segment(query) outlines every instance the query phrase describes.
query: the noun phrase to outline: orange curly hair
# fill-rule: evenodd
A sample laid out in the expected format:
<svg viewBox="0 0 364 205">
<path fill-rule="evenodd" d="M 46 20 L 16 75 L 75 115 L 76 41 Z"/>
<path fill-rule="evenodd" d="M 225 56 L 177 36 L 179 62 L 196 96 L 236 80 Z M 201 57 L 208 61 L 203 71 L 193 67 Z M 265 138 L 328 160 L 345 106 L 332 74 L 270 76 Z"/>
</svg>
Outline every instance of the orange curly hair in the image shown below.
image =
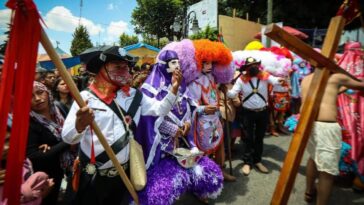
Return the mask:
<svg viewBox="0 0 364 205">
<path fill-rule="evenodd" d="M 214 64 L 223 65 L 229 65 L 233 59 L 231 51 L 222 43 L 220 42 L 214 42 L 206 39 L 202 39 L 200 40 L 193 40 L 193 42 L 195 49 L 195 57 L 198 70 L 200 71 L 202 70 L 203 62 L 213 62 Z"/>
</svg>

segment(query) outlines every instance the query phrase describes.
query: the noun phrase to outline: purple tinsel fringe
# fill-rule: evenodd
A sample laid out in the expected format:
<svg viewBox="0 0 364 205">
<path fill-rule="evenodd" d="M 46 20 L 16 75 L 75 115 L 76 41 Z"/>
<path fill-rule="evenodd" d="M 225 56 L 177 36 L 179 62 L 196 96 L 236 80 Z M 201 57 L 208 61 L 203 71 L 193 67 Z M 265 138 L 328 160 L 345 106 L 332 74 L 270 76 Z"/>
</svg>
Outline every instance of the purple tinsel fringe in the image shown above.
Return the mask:
<svg viewBox="0 0 364 205">
<path fill-rule="evenodd" d="M 190 182 L 191 182 L 189 190 L 199 198 L 210 198 L 214 199 L 218 197 L 222 191 L 223 185 L 223 176 L 222 172 L 220 168 L 214 161 L 207 157 L 204 157 L 199 160 L 198 164 L 193 167 L 193 168 L 188 170 L 190 173 Z"/>
<path fill-rule="evenodd" d="M 187 184 L 189 184 L 189 178 L 188 174 L 183 167 L 179 166 L 178 162 L 172 158 L 165 158 L 158 163 L 158 165 L 149 170 L 147 176 L 147 185 L 144 190 L 138 193 L 139 197 L 139 200 L 142 205 L 159 205 L 161 204 L 170 205 L 184 193 L 187 191 Z"/>
<path fill-rule="evenodd" d="M 190 191 L 198 197 L 203 198 L 216 198 L 221 192 L 223 185 L 223 177 L 220 168 L 212 160 L 207 157 L 203 157 L 199 161 L 193 168 L 187 169 L 180 166 L 174 158 L 165 158 L 159 162 L 159 164 L 147 172 L 147 185 L 144 190 L 138 192 L 139 200 L 142 205 L 171 205 L 181 196 L 188 191 Z"/>
</svg>

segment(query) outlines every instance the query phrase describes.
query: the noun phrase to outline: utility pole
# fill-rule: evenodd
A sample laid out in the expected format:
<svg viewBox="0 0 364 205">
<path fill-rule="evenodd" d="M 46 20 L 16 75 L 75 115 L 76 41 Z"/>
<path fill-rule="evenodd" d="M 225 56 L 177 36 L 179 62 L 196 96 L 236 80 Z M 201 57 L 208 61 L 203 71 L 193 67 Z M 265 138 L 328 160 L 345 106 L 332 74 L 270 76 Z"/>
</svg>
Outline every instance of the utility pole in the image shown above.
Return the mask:
<svg viewBox="0 0 364 205">
<path fill-rule="evenodd" d="M 78 25 L 79 27 L 81 25 L 82 11 L 83 4 L 83 0 L 80 0 L 80 13 Z"/>
<path fill-rule="evenodd" d="M 271 24 L 273 21 L 273 0 L 267 0 L 267 25 Z M 266 40 L 267 47 L 270 47 L 271 45 L 271 40 L 272 39 L 268 38 Z"/>
</svg>

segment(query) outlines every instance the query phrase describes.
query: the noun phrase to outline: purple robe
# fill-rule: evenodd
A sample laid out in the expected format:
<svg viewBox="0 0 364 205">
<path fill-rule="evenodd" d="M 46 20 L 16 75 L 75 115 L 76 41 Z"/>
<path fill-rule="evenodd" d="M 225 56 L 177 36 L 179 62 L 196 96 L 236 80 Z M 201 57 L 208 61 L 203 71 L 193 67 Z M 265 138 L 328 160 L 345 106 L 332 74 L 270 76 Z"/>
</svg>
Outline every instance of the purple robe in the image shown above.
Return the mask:
<svg viewBox="0 0 364 205">
<path fill-rule="evenodd" d="M 146 164 L 147 169 L 158 163 L 161 157 L 165 156 L 165 152 L 172 152 L 174 143 L 173 142 L 172 136 L 160 132 L 160 126 L 166 125 L 166 121 L 174 123 L 175 126 L 182 127 L 185 121 L 190 122 L 191 114 L 194 108 L 189 102 L 187 86 L 183 80 L 179 88 L 177 102 L 172 108 L 171 112 L 166 116 L 156 117 L 146 116 L 142 116 L 138 124 L 141 129 L 137 129 L 136 139 L 143 147 Z M 166 64 L 158 63 L 153 68 L 153 70 L 144 83 L 141 88 L 142 92 L 149 97 L 154 98 L 160 101 L 167 95 L 171 87 L 172 74 L 166 71 Z M 178 59 L 178 57 L 176 53 L 172 51 L 166 51 L 164 55 L 160 54 L 159 59 L 163 59 L 163 62 L 167 60 Z M 191 131 L 187 138 L 188 143 L 190 147 L 195 147 L 192 133 Z"/>
</svg>

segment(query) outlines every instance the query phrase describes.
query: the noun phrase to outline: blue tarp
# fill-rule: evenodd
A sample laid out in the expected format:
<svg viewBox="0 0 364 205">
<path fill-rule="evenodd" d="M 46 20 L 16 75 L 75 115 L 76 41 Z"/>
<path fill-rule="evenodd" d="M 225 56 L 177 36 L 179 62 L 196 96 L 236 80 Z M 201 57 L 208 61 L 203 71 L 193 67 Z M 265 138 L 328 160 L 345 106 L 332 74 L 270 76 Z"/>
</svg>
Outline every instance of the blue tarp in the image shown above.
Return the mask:
<svg viewBox="0 0 364 205">
<path fill-rule="evenodd" d="M 144 47 L 150 50 L 152 50 L 158 52 L 160 51 L 160 49 L 150 45 L 143 43 L 136 43 L 138 44 L 128 45 L 130 46 L 126 46 L 123 48 L 127 51 L 134 50 L 139 48 Z"/>
<path fill-rule="evenodd" d="M 74 57 L 66 58 L 62 59 L 63 62 L 66 67 L 66 68 L 70 68 L 76 65 L 80 64 L 80 60 L 78 56 Z M 48 70 L 54 70 L 55 68 L 55 66 L 51 60 L 47 61 L 41 61 L 39 62 L 41 66 L 42 67 Z"/>
</svg>

